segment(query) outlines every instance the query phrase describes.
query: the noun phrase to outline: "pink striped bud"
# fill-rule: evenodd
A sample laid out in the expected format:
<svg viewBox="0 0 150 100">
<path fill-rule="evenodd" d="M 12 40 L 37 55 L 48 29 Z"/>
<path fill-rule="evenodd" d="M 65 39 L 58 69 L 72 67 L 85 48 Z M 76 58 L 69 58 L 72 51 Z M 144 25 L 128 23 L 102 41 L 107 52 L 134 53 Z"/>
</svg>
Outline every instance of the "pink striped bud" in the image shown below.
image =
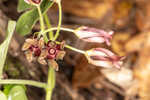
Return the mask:
<svg viewBox="0 0 150 100">
<path fill-rule="evenodd" d="M 41 0 L 24 0 L 26 3 L 34 5 L 38 5 L 43 1 Z"/>
<path fill-rule="evenodd" d="M 108 68 L 116 67 L 116 68 L 120 69 L 123 62 L 121 61 L 126 57 L 120 57 L 111 52 L 110 50 L 102 48 L 94 48 L 94 49 L 86 51 L 86 54 L 85 55 L 88 60 L 89 63 L 97 66 Z"/>
<path fill-rule="evenodd" d="M 112 38 L 112 36 L 114 32 L 113 31 L 107 32 L 103 30 L 100 30 L 95 28 L 91 28 L 83 26 L 84 27 L 80 27 L 80 28 L 76 30 L 75 34 L 78 35 L 76 36 L 80 38 L 78 39 L 82 39 L 84 41 L 89 42 L 102 43 L 106 42 L 106 43 L 109 47 L 111 45 L 110 41 Z"/>
</svg>

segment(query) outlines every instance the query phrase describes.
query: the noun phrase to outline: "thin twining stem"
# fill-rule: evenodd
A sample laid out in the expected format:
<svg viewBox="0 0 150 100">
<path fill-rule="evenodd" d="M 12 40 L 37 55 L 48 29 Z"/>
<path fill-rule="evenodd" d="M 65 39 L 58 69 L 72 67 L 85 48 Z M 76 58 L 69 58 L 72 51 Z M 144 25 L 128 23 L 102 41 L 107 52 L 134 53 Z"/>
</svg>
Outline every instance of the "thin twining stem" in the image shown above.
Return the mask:
<svg viewBox="0 0 150 100">
<path fill-rule="evenodd" d="M 45 28 L 44 23 L 43 17 L 39 4 L 37 7 L 39 15 L 40 21 L 40 23 L 41 27 L 40 25 L 41 29 L 41 32 L 43 32 Z"/>
<path fill-rule="evenodd" d="M 62 22 L 62 10 L 61 1 L 60 1 L 58 2 L 57 2 L 59 10 L 59 20 L 57 30 L 55 35 L 53 39 L 54 41 L 58 38 L 61 26 Z"/>
<path fill-rule="evenodd" d="M 65 47 L 72 50 L 82 54 L 85 54 L 86 52 L 82 50 L 75 48 L 69 45 L 66 45 L 65 43 Z M 60 44 L 60 42 L 56 41 L 57 44 Z"/>
<path fill-rule="evenodd" d="M 77 48 L 72 47 L 68 45 L 65 45 L 65 47 L 72 50 L 80 53 L 85 54 L 85 51 L 77 49 Z M 60 30 L 66 31 L 70 32 L 75 33 L 75 30 L 66 28 L 62 28 L 61 26 Z M 43 32 L 43 34 L 47 34 L 45 33 L 52 31 L 57 30 L 57 27 L 52 28 L 48 29 L 47 30 Z M 57 41 L 56 43 L 60 44 L 61 43 Z"/>
<path fill-rule="evenodd" d="M 51 24 L 49 18 L 48 20 L 48 16 L 45 12 L 44 17 L 45 21 L 48 28 L 51 28 Z M 53 32 L 51 30 L 49 33 L 50 40 L 52 40 L 54 36 L 53 37 Z"/>
<path fill-rule="evenodd" d="M 71 32 L 75 33 L 75 30 L 67 28 L 60 27 L 60 30 Z M 48 29 L 43 32 L 42 34 L 46 34 L 48 32 L 52 31 L 57 30 L 57 27 L 53 27 L 53 28 Z"/>
<path fill-rule="evenodd" d="M 46 86 L 46 83 L 39 82 L 30 80 L 24 80 L 10 79 L 6 79 L 4 80 L 0 80 L 0 84 L 16 84 L 29 85 L 41 88 L 46 88 L 47 84 Z"/>
</svg>

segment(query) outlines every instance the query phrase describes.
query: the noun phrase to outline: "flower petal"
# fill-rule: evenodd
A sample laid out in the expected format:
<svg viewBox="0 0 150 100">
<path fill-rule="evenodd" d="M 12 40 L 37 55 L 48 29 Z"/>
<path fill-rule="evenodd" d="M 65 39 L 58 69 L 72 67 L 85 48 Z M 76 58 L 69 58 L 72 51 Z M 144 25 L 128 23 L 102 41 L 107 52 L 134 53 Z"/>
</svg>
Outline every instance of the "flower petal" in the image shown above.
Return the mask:
<svg viewBox="0 0 150 100">
<path fill-rule="evenodd" d="M 23 44 L 23 45 L 21 50 L 24 51 L 28 50 L 30 48 L 31 44 L 26 42 Z"/>
<path fill-rule="evenodd" d="M 63 60 L 64 57 L 66 53 L 65 51 L 59 51 L 56 57 L 56 60 L 59 60 L 57 59 Z"/>
<path fill-rule="evenodd" d="M 47 63 L 44 57 L 39 57 L 38 60 L 39 63 L 43 65 L 46 65 Z"/>
<path fill-rule="evenodd" d="M 26 3 L 35 5 L 39 5 L 42 1 L 43 0 L 24 0 Z"/>
<path fill-rule="evenodd" d="M 27 3 L 30 4 L 30 0 L 23 0 Z"/>
<path fill-rule="evenodd" d="M 57 71 L 59 70 L 59 67 L 56 61 L 54 60 L 48 60 L 48 65 L 52 67 Z"/>
<path fill-rule="evenodd" d="M 115 56 L 115 54 L 109 50 L 104 48 L 94 48 L 93 51 L 101 53 L 100 52 L 106 53 L 105 54 L 108 56 Z"/>
<path fill-rule="evenodd" d="M 41 52 L 41 53 L 39 57 L 44 58 L 46 58 L 48 54 L 48 51 L 45 49 L 44 48 Z"/>
<path fill-rule="evenodd" d="M 33 60 L 33 56 L 32 51 L 26 51 L 25 53 L 26 59 L 29 61 L 27 62 L 32 62 Z"/>
<path fill-rule="evenodd" d="M 97 66 L 107 68 L 112 68 L 113 66 L 113 64 L 109 61 L 104 61 L 96 60 L 88 59 L 88 61 L 89 63 L 94 65 Z"/>
<path fill-rule="evenodd" d="M 32 45 L 36 45 L 38 43 L 37 39 L 33 39 L 29 38 L 30 39 L 26 39 L 25 42 L 30 43 Z"/>
<path fill-rule="evenodd" d="M 44 44 L 44 40 L 45 39 L 41 38 L 40 39 L 38 42 L 38 46 L 39 48 L 43 48 Z"/>
</svg>

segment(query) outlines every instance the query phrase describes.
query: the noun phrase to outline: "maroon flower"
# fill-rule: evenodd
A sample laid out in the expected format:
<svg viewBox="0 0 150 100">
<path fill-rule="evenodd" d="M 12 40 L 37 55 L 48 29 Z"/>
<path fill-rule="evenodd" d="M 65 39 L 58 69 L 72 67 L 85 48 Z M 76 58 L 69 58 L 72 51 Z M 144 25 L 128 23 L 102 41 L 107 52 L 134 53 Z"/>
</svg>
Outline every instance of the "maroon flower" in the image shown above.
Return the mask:
<svg viewBox="0 0 150 100">
<path fill-rule="evenodd" d="M 26 39 L 24 44 L 22 48 L 23 51 L 25 51 L 25 54 L 28 61 L 31 62 L 33 59 L 33 57 L 39 57 L 41 53 L 41 49 L 42 49 L 44 45 L 44 41 L 43 38 L 40 38 L 39 41 L 36 37 L 36 39 L 33 39 L 29 38 L 31 39 Z"/>
<path fill-rule="evenodd" d="M 86 54 L 85 55 L 89 62 L 90 63 L 94 65 L 103 67 L 108 68 L 112 68 L 113 66 L 119 69 L 120 69 L 123 62 L 121 61 L 126 57 L 119 57 L 117 56 L 109 50 L 108 49 L 100 48 L 94 48 L 94 49 L 86 51 Z"/>
<path fill-rule="evenodd" d="M 112 40 L 113 31 L 107 32 L 103 30 L 100 30 L 95 28 L 91 28 L 83 26 L 84 27 L 80 27 L 80 28 L 76 30 L 75 34 L 80 38 L 78 39 L 82 39 L 84 41 L 89 42 L 102 43 L 106 42 L 106 43 L 109 47 L 110 43 L 111 38 Z"/>
<path fill-rule="evenodd" d="M 54 60 L 58 60 L 61 59 L 62 60 L 65 54 L 65 51 L 63 50 L 64 48 L 63 49 L 64 45 L 64 42 L 63 42 L 60 44 L 56 44 L 56 43 L 52 41 L 48 41 L 48 42 L 49 43 L 45 44 L 45 48 L 43 49 L 39 58 L 38 57 L 38 62 L 45 65 L 47 64 L 53 67 L 57 70 L 59 69 L 58 66 L 57 62 Z"/>
<path fill-rule="evenodd" d="M 48 51 L 47 59 L 62 59 L 63 57 L 60 57 L 62 54 L 65 54 L 65 52 L 64 52 L 63 48 L 64 49 L 64 42 L 62 42 L 61 44 L 57 44 L 55 42 L 52 41 L 50 41 L 47 43 L 47 47 L 46 48 Z M 64 53 L 63 53 L 64 52 Z M 58 57 L 59 56 L 59 57 Z"/>
<path fill-rule="evenodd" d="M 26 3 L 34 5 L 38 5 L 43 1 L 41 0 L 24 0 Z"/>
</svg>

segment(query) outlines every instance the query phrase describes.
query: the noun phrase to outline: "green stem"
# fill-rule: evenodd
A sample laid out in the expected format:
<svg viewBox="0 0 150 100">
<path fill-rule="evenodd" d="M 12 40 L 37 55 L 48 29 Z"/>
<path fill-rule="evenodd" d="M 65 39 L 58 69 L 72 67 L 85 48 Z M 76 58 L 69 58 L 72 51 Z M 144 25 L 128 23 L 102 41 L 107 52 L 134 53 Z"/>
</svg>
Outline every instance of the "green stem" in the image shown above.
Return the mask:
<svg viewBox="0 0 150 100">
<path fill-rule="evenodd" d="M 51 100 L 52 93 L 55 86 L 55 69 L 52 69 L 54 68 L 50 66 L 49 69 L 48 74 L 48 78 L 46 92 L 46 100 Z"/>
<path fill-rule="evenodd" d="M 68 45 L 65 45 L 65 47 L 72 50 L 80 53 L 85 54 L 85 51 L 77 49 L 77 48 L 72 47 Z M 72 29 L 64 28 L 60 27 L 60 30 L 66 31 L 74 33 L 76 32 L 76 31 Z M 55 30 L 57 30 L 57 27 L 53 27 L 55 28 L 51 28 L 44 31 L 43 34 L 47 34 L 45 33 Z M 59 42 L 55 42 L 59 44 L 61 43 Z M 75 34 L 75 35 L 76 35 L 77 34 Z"/>
<path fill-rule="evenodd" d="M 60 30 L 71 32 L 75 33 L 75 30 L 67 28 L 64 28 L 60 27 Z M 47 34 L 45 33 L 52 31 L 57 30 L 57 27 L 53 27 L 53 28 L 48 29 L 43 32 L 43 34 Z"/>
<path fill-rule="evenodd" d="M 82 54 L 85 54 L 85 51 L 75 48 L 69 45 L 65 45 L 65 47 L 72 50 Z M 56 41 L 57 44 L 60 44 L 60 42 Z"/>
<path fill-rule="evenodd" d="M 50 21 L 46 13 L 45 12 L 44 17 L 45 21 L 49 30 L 51 27 Z M 54 39 L 53 38 L 53 32 L 51 30 L 49 33 L 50 40 Z"/>
<path fill-rule="evenodd" d="M 65 47 L 72 50 L 82 54 L 85 54 L 85 51 L 81 50 L 78 49 L 68 45 L 65 45 Z"/>
<path fill-rule="evenodd" d="M 43 17 L 40 7 L 41 6 L 37 6 L 38 11 L 40 20 L 41 29 L 41 33 L 40 33 L 41 35 L 44 30 L 45 29 Z"/>
<path fill-rule="evenodd" d="M 55 35 L 53 39 L 54 41 L 58 38 L 61 26 L 62 22 L 62 11 L 61 2 L 56 3 L 58 4 L 59 12 L 59 20 L 57 30 Z"/>
<path fill-rule="evenodd" d="M 18 84 L 29 85 L 41 88 L 46 88 L 46 84 L 41 82 L 34 81 L 28 80 L 22 80 L 10 79 L 6 79 L 4 80 L 0 80 L 0 84 Z"/>
</svg>

